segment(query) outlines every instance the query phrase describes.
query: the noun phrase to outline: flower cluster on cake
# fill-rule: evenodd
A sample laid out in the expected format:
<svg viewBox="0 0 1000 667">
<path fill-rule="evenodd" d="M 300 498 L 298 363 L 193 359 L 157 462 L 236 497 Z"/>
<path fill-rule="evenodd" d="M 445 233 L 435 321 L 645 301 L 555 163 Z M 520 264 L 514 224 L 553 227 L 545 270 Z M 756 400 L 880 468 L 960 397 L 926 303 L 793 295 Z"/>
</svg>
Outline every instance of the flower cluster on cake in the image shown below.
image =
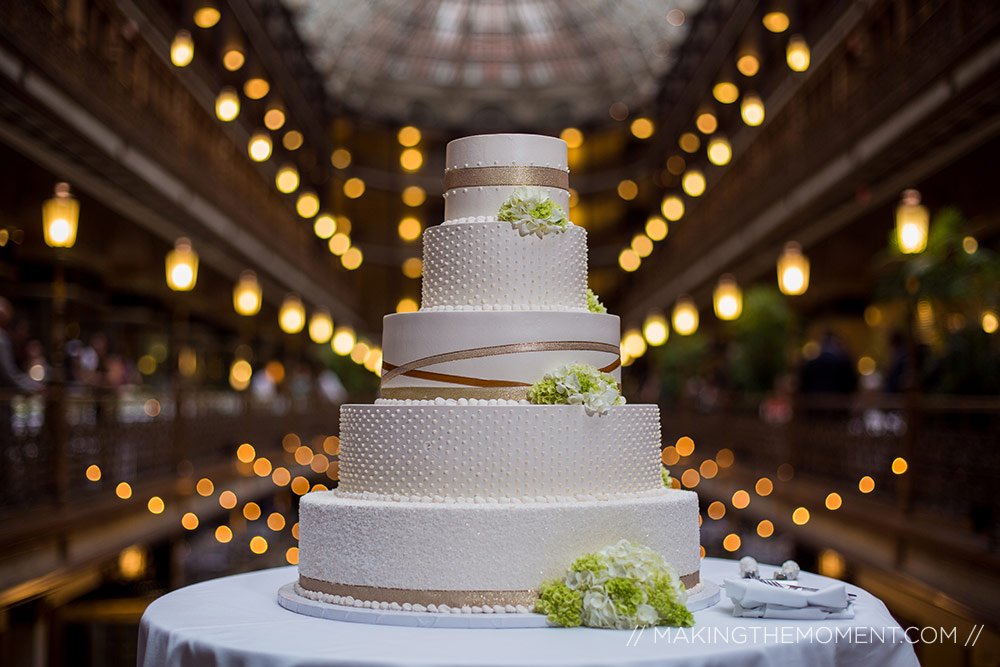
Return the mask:
<svg viewBox="0 0 1000 667">
<path fill-rule="evenodd" d="M 421 310 L 385 316 L 380 396 L 374 404 L 341 406 L 340 482 L 337 489 L 307 494 L 300 503 L 299 593 L 336 604 L 420 612 L 505 614 L 536 611 L 558 624 L 604 627 L 691 623 L 684 594 L 699 583 L 698 497 L 692 492 L 671 488 L 660 464 L 660 420 L 656 405 L 627 404 L 620 390 L 620 323 L 588 288 L 586 231 L 569 220 L 567 147 L 559 138 L 501 134 L 469 137 L 449 143 L 446 156 L 444 224 L 425 229 Z"/>
</svg>

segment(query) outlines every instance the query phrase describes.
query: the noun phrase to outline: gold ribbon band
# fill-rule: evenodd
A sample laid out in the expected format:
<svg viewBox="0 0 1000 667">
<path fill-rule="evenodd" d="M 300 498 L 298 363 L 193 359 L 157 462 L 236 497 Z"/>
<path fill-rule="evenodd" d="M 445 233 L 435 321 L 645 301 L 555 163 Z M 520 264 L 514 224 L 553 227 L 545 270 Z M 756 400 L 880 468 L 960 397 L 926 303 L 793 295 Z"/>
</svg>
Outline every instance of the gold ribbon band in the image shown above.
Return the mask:
<svg viewBox="0 0 1000 667">
<path fill-rule="evenodd" d="M 569 189 L 569 174 L 565 171 L 549 167 L 529 166 L 497 166 L 456 169 L 448 171 L 444 178 L 444 190 L 466 187 L 501 186 L 539 186 L 559 188 L 565 190 Z"/>
<path fill-rule="evenodd" d="M 547 342 L 523 343 L 489 346 L 433 355 L 419 359 L 397 366 L 383 361 L 381 382 L 383 385 L 397 376 L 404 375 L 426 379 L 439 379 L 427 377 L 428 371 L 420 371 L 424 376 L 415 375 L 414 371 L 426 366 L 453 361 L 527 352 L 546 351 L 600 351 L 615 354 L 615 362 L 599 370 L 609 372 L 620 364 L 620 351 L 618 346 L 606 343 L 579 341 L 549 341 Z M 526 383 L 502 380 L 486 380 L 441 374 L 433 374 L 442 376 L 439 381 L 483 387 L 531 386 Z"/>
<path fill-rule="evenodd" d="M 437 605 L 445 604 L 451 607 L 471 606 L 520 605 L 531 609 L 534 605 L 538 595 L 536 590 L 489 591 L 457 590 L 405 589 L 342 584 L 323 581 L 299 575 L 299 585 L 306 590 L 344 597 L 350 596 L 357 600 L 405 604 Z M 699 571 L 679 577 L 687 590 L 700 582 Z"/>
</svg>

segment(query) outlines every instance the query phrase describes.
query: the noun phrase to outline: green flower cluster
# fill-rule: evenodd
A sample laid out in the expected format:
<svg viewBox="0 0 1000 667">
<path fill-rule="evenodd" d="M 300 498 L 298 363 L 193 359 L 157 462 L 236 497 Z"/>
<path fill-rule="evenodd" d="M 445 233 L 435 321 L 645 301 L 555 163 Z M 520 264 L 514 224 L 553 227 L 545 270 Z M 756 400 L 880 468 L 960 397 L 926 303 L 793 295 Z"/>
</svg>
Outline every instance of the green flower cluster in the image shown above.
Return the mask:
<svg viewBox="0 0 1000 667">
<path fill-rule="evenodd" d="M 541 188 L 521 186 L 515 189 L 511 195 L 502 204 L 497 215 L 498 220 L 509 222 L 524 236 L 534 234 L 540 238 L 549 233 L 565 231 L 570 224 L 561 206 L 550 198 Z"/>
<path fill-rule="evenodd" d="M 605 314 L 608 312 L 606 308 L 595 293 L 591 289 L 587 288 L 587 305 L 590 312 Z"/>
<path fill-rule="evenodd" d="M 669 488 L 673 488 L 673 480 L 668 470 L 665 466 L 661 466 L 661 477 L 664 487 Z"/>
<path fill-rule="evenodd" d="M 549 581 L 541 584 L 535 610 L 546 615 L 549 622 L 565 627 L 584 626 L 623 629 L 659 625 L 692 626 L 695 618 L 685 606 L 686 594 L 677 575 L 658 553 L 646 547 L 623 540 L 596 553 L 584 554 L 573 563 L 562 580 Z"/>
<path fill-rule="evenodd" d="M 532 386 L 529 392 L 529 400 L 536 404 L 579 404 L 584 406 L 588 413 L 604 413 L 613 405 L 621 405 L 625 402 L 618 389 L 616 381 L 611 374 L 602 372 L 593 366 L 585 364 L 570 364 L 556 369 L 546 375 Z"/>
</svg>

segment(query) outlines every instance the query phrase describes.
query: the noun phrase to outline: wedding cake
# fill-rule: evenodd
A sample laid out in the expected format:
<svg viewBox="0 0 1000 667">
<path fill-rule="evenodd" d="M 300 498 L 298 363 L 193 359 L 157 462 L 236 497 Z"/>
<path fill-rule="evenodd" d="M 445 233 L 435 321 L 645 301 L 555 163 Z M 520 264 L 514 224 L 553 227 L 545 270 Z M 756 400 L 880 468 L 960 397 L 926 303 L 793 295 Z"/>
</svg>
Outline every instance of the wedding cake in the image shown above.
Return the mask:
<svg viewBox="0 0 1000 667">
<path fill-rule="evenodd" d="M 561 576 L 578 556 L 627 540 L 657 550 L 689 589 L 698 583 L 700 561 L 698 503 L 695 493 L 666 487 L 661 476 L 659 411 L 656 405 L 626 405 L 620 395 L 620 324 L 587 289 L 587 232 L 564 217 L 569 208 L 567 145 L 560 139 L 536 135 L 501 134 L 466 137 L 448 144 L 445 174 L 445 223 L 427 229 L 423 236 L 423 285 L 420 311 L 385 316 L 380 398 L 372 405 L 344 405 L 341 409 L 340 484 L 336 490 L 308 493 L 300 503 L 299 595 L 337 604 L 423 611 L 442 609 L 495 613 L 532 610 L 542 581 Z"/>
</svg>

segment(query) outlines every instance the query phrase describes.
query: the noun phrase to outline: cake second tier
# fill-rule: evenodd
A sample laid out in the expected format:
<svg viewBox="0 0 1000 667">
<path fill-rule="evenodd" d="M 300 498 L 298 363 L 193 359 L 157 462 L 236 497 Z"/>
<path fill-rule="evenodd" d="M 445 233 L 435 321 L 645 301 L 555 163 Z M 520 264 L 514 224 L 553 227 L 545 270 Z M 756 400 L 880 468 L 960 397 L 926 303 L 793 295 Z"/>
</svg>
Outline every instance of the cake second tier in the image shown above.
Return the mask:
<svg viewBox="0 0 1000 667">
<path fill-rule="evenodd" d="M 507 222 L 469 222 L 434 226 L 427 229 L 423 236 L 422 310 L 537 310 L 586 311 L 587 267 L 586 231 L 576 226 L 540 238 L 533 235 L 523 236 Z"/>
<path fill-rule="evenodd" d="M 532 502 L 567 498 L 607 498 L 658 492 L 663 488 L 660 471 L 660 425 L 657 405 L 615 405 L 607 413 L 588 415 L 581 405 L 480 404 L 465 405 L 392 402 L 373 405 L 346 405 L 341 408 L 340 492 L 360 498 L 450 499 L 472 502 Z"/>
</svg>

